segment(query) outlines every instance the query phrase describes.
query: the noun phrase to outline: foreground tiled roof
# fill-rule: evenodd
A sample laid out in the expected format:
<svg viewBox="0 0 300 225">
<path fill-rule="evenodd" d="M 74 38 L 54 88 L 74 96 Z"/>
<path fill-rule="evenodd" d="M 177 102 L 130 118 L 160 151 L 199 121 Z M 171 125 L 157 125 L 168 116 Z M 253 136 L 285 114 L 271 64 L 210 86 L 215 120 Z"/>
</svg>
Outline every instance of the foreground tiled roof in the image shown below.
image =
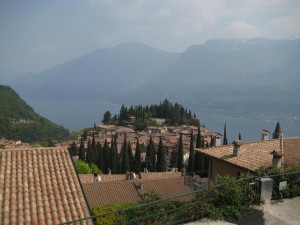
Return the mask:
<svg viewBox="0 0 300 225">
<path fill-rule="evenodd" d="M 132 203 L 136 202 L 140 199 L 137 191 L 133 183 L 133 180 L 121 180 L 123 181 L 100 182 L 90 183 L 86 183 L 82 184 L 85 193 L 87 198 L 88 203 L 90 207 L 103 206 L 111 204 L 115 204 Z"/>
<path fill-rule="evenodd" d="M 45 149 L 25 149 L 0 150 L 0 224 L 56 224 L 90 216 L 89 211 L 82 192 L 75 170 L 68 152 L 66 149 L 57 148 Z M 86 222 L 81 223 L 86 225 Z"/>
<path fill-rule="evenodd" d="M 83 188 L 87 198 L 90 207 L 103 206 L 112 204 L 135 203 L 139 201 L 142 194 L 148 191 L 153 191 L 157 194 L 164 198 L 169 198 L 184 194 L 185 193 L 189 193 L 193 191 L 192 188 L 184 184 L 184 177 L 177 177 L 179 178 L 144 180 L 139 179 L 129 180 L 106 182 L 83 183 Z M 179 199 L 179 201 L 186 201 L 187 197 Z M 142 189 L 140 188 L 140 184 L 142 184 Z M 187 198 L 190 200 L 190 197 Z"/>
<path fill-rule="evenodd" d="M 229 145 L 209 148 L 205 149 L 196 149 L 194 150 L 199 151 L 210 157 L 225 161 L 236 166 L 249 170 L 254 172 L 261 167 L 268 167 L 272 166 L 272 157 L 273 157 L 270 153 L 275 150 L 277 152 L 281 155 L 283 155 L 283 166 L 292 165 L 300 163 L 300 138 L 299 137 L 295 138 L 286 138 L 263 141 L 244 143 L 240 146 L 240 156 L 233 156 L 233 145 Z"/>
<path fill-rule="evenodd" d="M 148 191 L 153 191 L 160 196 L 164 198 L 170 198 L 178 196 L 186 193 L 190 193 L 194 191 L 190 186 L 184 184 L 184 177 L 176 177 L 178 178 L 161 179 L 145 180 L 141 180 L 137 183 L 136 181 L 136 186 L 138 183 L 138 185 L 142 184 L 143 187 L 142 190 L 138 189 L 139 193 L 142 194 Z M 183 201 L 190 200 L 191 196 L 187 196 L 189 197 L 180 198 L 177 200 Z"/>
</svg>

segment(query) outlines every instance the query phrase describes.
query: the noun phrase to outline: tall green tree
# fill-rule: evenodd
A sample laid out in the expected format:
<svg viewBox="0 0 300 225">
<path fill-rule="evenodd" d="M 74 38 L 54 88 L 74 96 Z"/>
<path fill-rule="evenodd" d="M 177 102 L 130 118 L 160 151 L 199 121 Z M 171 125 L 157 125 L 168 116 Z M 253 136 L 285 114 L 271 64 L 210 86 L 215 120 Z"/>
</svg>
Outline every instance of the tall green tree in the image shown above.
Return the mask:
<svg viewBox="0 0 300 225">
<path fill-rule="evenodd" d="M 134 156 L 133 154 L 131 144 L 129 139 L 128 144 L 128 150 L 129 164 L 129 171 L 133 171 L 134 169 Z"/>
<path fill-rule="evenodd" d="M 194 138 L 193 131 L 191 132 L 190 145 L 189 158 L 188 163 L 188 167 L 187 172 L 194 172 Z"/>
<path fill-rule="evenodd" d="M 92 138 L 92 154 L 91 163 L 93 164 L 97 164 L 98 152 L 96 148 L 95 132 L 96 131 L 93 131 Z"/>
<path fill-rule="evenodd" d="M 71 156 L 75 156 L 78 155 L 78 149 L 76 144 L 74 141 L 70 144 L 69 149 L 68 147 Z"/>
<path fill-rule="evenodd" d="M 114 174 L 118 173 L 118 154 L 116 142 L 115 138 L 113 136 L 111 144 L 110 164 L 110 169 L 112 174 Z"/>
<path fill-rule="evenodd" d="M 204 155 L 202 154 L 198 151 L 197 150 L 195 154 L 194 165 L 194 171 L 203 171 L 205 166 L 205 162 Z M 196 148 L 203 148 L 204 146 L 204 141 L 201 135 L 200 125 L 199 127 L 198 125 L 198 131 L 196 141 Z"/>
<path fill-rule="evenodd" d="M 226 123 L 225 122 L 224 128 L 224 132 L 223 145 L 227 145 L 228 144 L 227 137 Z"/>
<path fill-rule="evenodd" d="M 87 153 L 86 156 L 86 162 L 90 165 L 92 164 L 93 152 L 92 145 L 90 139 L 88 139 Z"/>
<path fill-rule="evenodd" d="M 241 140 L 242 139 L 241 134 L 240 132 L 239 135 L 238 139 Z"/>
<path fill-rule="evenodd" d="M 107 140 L 106 138 L 104 143 L 103 150 L 103 171 L 104 173 L 108 173 L 110 171 L 108 171 L 110 167 L 110 162 L 109 164 L 110 158 L 110 150 L 109 145 L 107 141 Z"/>
<path fill-rule="evenodd" d="M 102 123 L 105 124 L 110 124 L 112 121 L 111 115 L 110 111 L 106 111 L 103 116 L 103 118 Z"/>
<path fill-rule="evenodd" d="M 87 160 L 85 158 L 85 154 L 84 141 L 82 137 L 81 140 L 79 148 L 79 159 L 83 161 Z"/>
<path fill-rule="evenodd" d="M 179 172 L 182 171 L 182 170 L 184 167 L 183 159 L 184 161 L 183 154 L 183 144 L 182 135 L 180 132 L 180 136 L 178 146 L 178 155 L 177 159 L 178 159 L 177 163 L 177 167 Z"/>
<path fill-rule="evenodd" d="M 137 138 L 136 148 L 134 162 L 134 169 L 135 173 L 140 173 L 141 171 L 141 164 L 142 166 L 141 157 L 141 153 L 139 141 L 139 138 Z"/>
<path fill-rule="evenodd" d="M 129 172 L 130 168 L 129 165 L 129 161 L 128 146 L 127 141 L 125 136 L 123 145 L 122 150 L 122 156 L 121 169 L 121 173 L 126 174 L 124 173 Z"/>
<path fill-rule="evenodd" d="M 162 138 L 160 138 L 158 149 L 157 155 L 156 172 L 165 172 L 167 167 L 166 162 L 165 147 L 164 149 Z"/>
<path fill-rule="evenodd" d="M 97 162 L 96 164 L 100 170 L 104 172 L 104 168 L 103 164 L 104 166 L 103 159 L 103 150 L 100 142 L 98 141 L 96 145 L 97 157 Z"/>
<path fill-rule="evenodd" d="M 148 171 L 155 172 L 155 148 L 153 140 L 151 136 L 150 135 L 150 139 L 149 142 L 147 146 L 146 155 L 145 164 L 146 162 L 146 167 Z"/>
</svg>

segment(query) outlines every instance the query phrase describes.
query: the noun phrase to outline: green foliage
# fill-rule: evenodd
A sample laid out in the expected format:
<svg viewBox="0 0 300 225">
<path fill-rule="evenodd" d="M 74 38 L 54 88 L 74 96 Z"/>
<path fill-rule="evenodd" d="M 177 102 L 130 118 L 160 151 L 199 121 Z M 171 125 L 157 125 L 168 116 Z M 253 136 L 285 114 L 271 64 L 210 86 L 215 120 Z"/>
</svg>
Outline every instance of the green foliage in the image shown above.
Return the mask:
<svg viewBox="0 0 300 225">
<path fill-rule="evenodd" d="M 134 162 L 134 169 L 135 173 L 137 173 L 141 172 L 141 167 L 142 163 L 141 158 L 141 153 L 139 141 L 139 138 L 137 138 L 136 148 Z"/>
<path fill-rule="evenodd" d="M 6 139 L 19 140 L 26 142 L 32 143 L 37 142 L 41 142 L 44 140 L 61 140 L 65 138 L 69 135 L 69 131 L 63 127 L 57 125 L 45 118 L 34 112 L 33 108 L 28 105 L 24 100 L 22 100 L 18 94 L 8 86 L 0 85 L 0 137 L 5 137 Z"/>
<path fill-rule="evenodd" d="M 79 160 L 75 162 L 75 168 L 78 174 L 91 174 L 95 172 L 95 173 L 102 174 L 101 170 L 96 166 L 98 165 L 93 164 L 89 165 L 89 164 L 81 160 Z"/>
<path fill-rule="evenodd" d="M 182 134 L 180 134 L 179 142 L 178 147 L 177 165 L 178 170 L 179 172 L 184 168 L 183 159 L 184 161 L 183 152 L 183 145 Z"/>
<path fill-rule="evenodd" d="M 75 168 L 78 174 L 91 174 L 92 172 L 92 171 L 89 165 L 87 165 L 89 164 L 81 160 L 79 160 L 75 162 Z"/>
<path fill-rule="evenodd" d="M 193 132 L 191 133 L 190 144 L 190 149 L 189 154 L 188 167 L 187 172 L 194 172 L 194 162 L 195 158 L 194 147 L 194 139 Z"/>
<path fill-rule="evenodd" d="M 147 146 L 145 162 L 145 165 L 148 171 L 153 172 L 155 171 L 155 148 L 153 140 L 151 136 L 150 137 L 150 138 L 149 142 Z"/>
<path fill-rule="evenodd" d="M 291 197 L 300 196 L 300 166 L 298 165 L 293 165 L 295 166 L 290 166 L 285 168 L 281 167 L 273 168 L 260 168 L 258 171 L 259 176 L 272 176 L 273 182 L 273 188 L 272 197 L 275 198 L 280 198 Z M 279 183 L 283 181 L 287 181 L 287 186 L 285 190 L 279 191 Z M 286 175 L 281 175 L 284 174 Z"/>
<path fill-rule="evenodd" d="M 216 220 L 223 220 L 225 219 L 230 220 L 235 219 L 239 219 L 251 212 L 252 210 L 251 206 L 259 201 L 259 196 L 249 186 L 249 178 L 242 181 L 237 182 L 234 177 L 226 176 L 216 176 L 214 181 L 210 188 L 200 193 L 196 197 L 196 203 L 199 207 L 199 217 L 207 217 Z"/>
<path fill-rule="evenodd" d="M 160 138 L 160 140 L 158 148 L 157 156 L 156 171 L 159 172 L 165 172 L 167 167 L 166 162 L 166 156 L 165 149 L 163 145 L 162 138 Z"/>
<path fill-rule="evenodd" d="M 140 218 L 139 220 L 131 221 L 130 225 L 131 224 L 137 225 L 142 224 L 148 225 L 157 224 L 163 224 L 169 222 L 174 221 L 180 218 L 181 215 L 177 212 L 176 211 L 176 210 L 172 212 L 168 212 L 180 207 L 184 204 L 179 202 L 173 201 L 160 201 L 159 200 L 163 199 L 153 191 L 148 191 L 141 196 L 140 204 L 143 204 L 139 207 L 137 207 L 131 210 L 127 210 L 127 215 L 128 219 L 135 218 Z M 159 201 L 155 203 L 151 204 L 151 202 L 156 202 L 154 201 Z"/>
<path fill-rule="evenodd" d="M 225 122 L 224 129 L 224 134 L 223 141 L 223 145 L 227 145 L 228 144 L 227 135 L 226 123 Z"/>
<path fill-rule="evenodd" d="M 191 111 L 187 112 L 187 110 L 181 105 L 177 103 L 173 104 L 166 99 L 158 105 L 145 106 L 139 105 L 134 106 L 130 106 L 129 109 L 122 104 L 119 115 L 114 115 L 113 118 L 109 117 L 109 113 L 107 111 L 103 116 L 103 123 L 107 123 L 109 122 L 116 125 L 126 125 L 130 124 L 135 126 L 137 130 L 143 130 L 147 126 L 151 126 L 156 125 L 156 121 L 152 118 L 158 118 L 165 119 L 165 124 L 172 125 L 176 126 L 185 124 L 188 125 L 196 125 L 194 126 L 201 125 L 199 121 L 196 117 L 192 115 Z M 131 117 L 134 117 L 134 120 L 131 120 Z"/>
<path fill-rule="evenodd" d="M 95 225 L 108 225 L 121 224 L 123 220 L 124 221 L 126 217 L 122 214 L 115 213 L 113 214 L 112 214 L 100 217 L 95 219 Z M 128 204 L 115 204 L 109 205 L 102 207 L 95 207 L 91 210 L 91 214 L 94 215 L 98 215 L 106 213 L 113 212 L 120 209 L 123 209 L 134 206 L 136 204 L 130 203 Z"/>
<path fill-rule="evenodd" d="M 79 154 L 79 152 L 75 142 L 73 141 L 70 145 L 68 149 L 71 155 L 71 156 L 75 156 Z"/>
<path fill-rule="evenodd" d="M 97 165 L 93 164 L 92 165 L 91 163 L 90 168 L 92 172 L 93 173 L 102 174 L 101 170 L 99 169 Z"/>
</svg>

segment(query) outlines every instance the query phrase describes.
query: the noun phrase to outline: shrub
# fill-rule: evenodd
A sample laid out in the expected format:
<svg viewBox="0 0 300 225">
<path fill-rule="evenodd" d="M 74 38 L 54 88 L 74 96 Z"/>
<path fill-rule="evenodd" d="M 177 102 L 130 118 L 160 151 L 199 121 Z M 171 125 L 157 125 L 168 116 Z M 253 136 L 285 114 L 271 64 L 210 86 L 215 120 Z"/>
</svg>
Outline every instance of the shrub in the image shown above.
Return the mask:
<svg viewBox="0 0 300 225">
<path fill-rule="evenodd" d="M 126 215 L 125 217 L 124 212 L 119 212 L 121 213 L 115 213 L 99 217 L 95 219 L 95 224 L 98 225 L 105 225 L 122 224 L 126 219 Z M 125 204 L 115 204 L 109 205 L 102 207 L 96 207 L 91 210 L 92 215 L 98 215 L 110 212 L 113 212 L 117 210 L 123 209 L 134 206 L 136 204 L 129 203 Z"/>
<path fill-rule="evenodd" d="M 81 160 L 77 160 L 79 161 L 76 161 L 75 166 L 75 168 L 78 174 L 91 174 L 92 172 L 92 171 L 89 165 L 85 162 Z"/>
<path fill-rule="evenodd" d="M 214 182 L 210 188 L 202 192 L 197 195 L 196 199 L 199 209 L 199 217 L 207 217 L 216 220 L 221 220 L 225 219 L 230 220 L 239 219 L 246 215 L 252 211 L 251 205 L 258 201 L 259 197 L 249 186 L 249 180 L 242 181 L 236 182 L 236 179 L 234 177 L 226 176 L 217 176 Z"/>
<path fill-rule="evenodd" d="M 300 196 L 300 166 L 288 166 L 290 167 L 282 168 L 284 167 L 276 168 L 260 168 L 258 171 L 259 176 L 272 176 L 273 182 L 273 188 L 272 197 L 275 198 L 280 198 L 291 197 Z M 283 181 L 287 181 L 287 186 L 285 190 L 281 191 L 279 191 L 279 183 Z M 290 173 L 295 173 L 293 174 L 288 174 Z"/>
<path fill-rule="evenodd" d="M 102 173 L 98 167 L 96 166 L 98 165 L 92 164 L 91 163 L 90 168 L 93 174 L 94 173 L 102 174 Z"/>
</svg>

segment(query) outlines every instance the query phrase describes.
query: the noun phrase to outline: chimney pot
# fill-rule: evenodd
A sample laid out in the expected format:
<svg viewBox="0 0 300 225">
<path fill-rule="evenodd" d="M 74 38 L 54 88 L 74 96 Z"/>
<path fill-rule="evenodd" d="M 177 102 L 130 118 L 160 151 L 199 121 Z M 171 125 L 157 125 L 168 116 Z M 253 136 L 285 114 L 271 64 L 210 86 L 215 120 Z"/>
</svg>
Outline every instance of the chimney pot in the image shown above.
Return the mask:
<svg viewBox="0 0 300 225">
<path fill-rule="evenodd" d="M 235 140 L 233 143 L 234 147 L 233 148 L 233 155 L 236 156 L 240 155 L 240 147 L 242 144 L 243 143 L 239 140 Z"/>
<path fill-rule="evenodd" d="M 281 155 L 277 152 L 274 150 L 270 153 L 273 155 L 272 163 L 272 167 L 274 168 L 278 168 L 281 167 L 282 157 L 282 155 Z"/>
</svg>

